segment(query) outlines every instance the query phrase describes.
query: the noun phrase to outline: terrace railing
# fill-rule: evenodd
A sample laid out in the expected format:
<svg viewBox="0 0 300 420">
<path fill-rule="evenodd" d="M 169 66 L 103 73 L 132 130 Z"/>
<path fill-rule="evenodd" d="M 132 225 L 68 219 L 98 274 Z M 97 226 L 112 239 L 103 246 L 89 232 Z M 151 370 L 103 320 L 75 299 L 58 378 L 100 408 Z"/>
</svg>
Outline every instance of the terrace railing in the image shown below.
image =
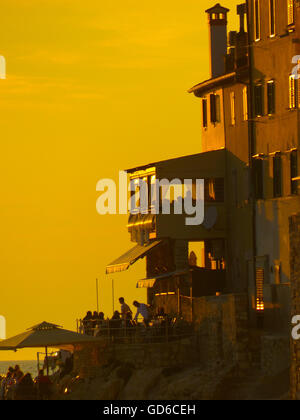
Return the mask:
<svg viewBox="0 0 300 420">
<path fill-rule="evenodd" d="M 190 337 L 194 334 L 192 325 L 180 319 L 161 319 L 151 321 L 147 327 L 141 323 L 134 324 L 124 321 L 117 321 L 111 320 L 103 321 L 97 325 L 90 321 L 84 321 L 80 319 L 76 321 L 78 333 L 90 335 L 96 337 L 100 337 L 112 343 L 127 344 L 152 343 L 159 343 L 179 340 Z"/>
</svg>

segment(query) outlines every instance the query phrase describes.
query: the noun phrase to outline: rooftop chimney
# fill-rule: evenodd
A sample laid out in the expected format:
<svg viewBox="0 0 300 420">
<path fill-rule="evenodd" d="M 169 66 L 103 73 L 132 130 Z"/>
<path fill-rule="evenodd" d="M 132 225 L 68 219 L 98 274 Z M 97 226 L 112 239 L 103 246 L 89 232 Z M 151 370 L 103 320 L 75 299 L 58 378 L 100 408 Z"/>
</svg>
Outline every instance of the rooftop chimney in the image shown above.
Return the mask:
<svg viewBox="0 0 300 420">
<path fill-rule="evenodd" d="M 225 56 L 227 52 L 227 14 L 229 11 L 229 9 L 223 7 L 218 3 L 213 7 L 205 11 L 208 13 L 209 22 L 210 44 L 210 70 L 211 78 L 214 78 L 224 74 L 225 72 Z"/>
<path fill-rule="evenodd" d="M 245 16 L 247 11 L 246 7 L 246 3 L 241 4 L 237 5 L 237 13 L 240 17 L 240 33 L 246 32 L 245 31 Z"/>
</svg>

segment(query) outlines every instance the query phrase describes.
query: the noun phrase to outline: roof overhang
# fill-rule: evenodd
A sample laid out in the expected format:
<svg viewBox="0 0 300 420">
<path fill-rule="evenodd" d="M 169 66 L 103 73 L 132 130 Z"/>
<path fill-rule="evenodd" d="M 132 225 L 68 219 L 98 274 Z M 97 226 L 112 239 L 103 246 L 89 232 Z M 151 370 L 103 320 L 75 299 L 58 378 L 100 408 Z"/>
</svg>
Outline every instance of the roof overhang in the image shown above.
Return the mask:
<svg viewBox="0 0 300 420">
<path fill-rule="evenodd" d="M 204 158 L 207 162 L 207 159 L 213 159 L 214 154 L 224 153 L 224 148 L 220 149 L 212 150 L 191 155 L 187 155 L 168 159 L 161 161 L 153 162 L 149 164 L 142 165 L 124 170 L 129 174 L 140 174 L 141 175 L 143 171 L 147 171 L 154 168 L 155 171 L 168 167 L 171 164 L 181 164 L 181 162 L 185 162 L 185 164 L 188 168 L 189 162 L 188 164 L 189 160 L 199 159 Z"/>
<path fill-rule="evenodd" d="M 212 79 L 207 80 L 201 83 L 196 85 L 190 89 L 189 88 L 188 93 L 194 93 L 195 96 L 199 97 L 203 96 L 206 93 L 212 90 L 234 82 L 236 79 L 236 72 L 232 72 Z"/>
<path fill-rule="evenodd" d="M 216 5 L 204 11 L 207 13 L 226 13 L 230 11 L 229 9 L 221 6 L 220 3 L 217 3 Z"/>
</svg>

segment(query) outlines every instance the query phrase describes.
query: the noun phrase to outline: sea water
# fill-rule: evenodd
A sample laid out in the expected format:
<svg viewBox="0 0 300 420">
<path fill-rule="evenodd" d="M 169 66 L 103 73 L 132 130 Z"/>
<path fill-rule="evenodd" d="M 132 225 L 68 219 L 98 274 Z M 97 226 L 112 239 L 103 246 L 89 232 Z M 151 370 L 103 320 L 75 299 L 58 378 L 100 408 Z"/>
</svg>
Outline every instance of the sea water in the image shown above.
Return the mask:
<svg viewBox="0 0 300 420">
<path fill-rule="evenodd" d="M 34 379 L 37 375 L 37 361 L 33 360 L 22 360 L 18 361 L 14 360 L 15 361 L 0 361 L 0 376 L 6 374 L 10 366 L 15 367 L 15 365 L 19 365 L 21 369 L 24 374 L 29 373 L 31 374 Z"/>
</svg>

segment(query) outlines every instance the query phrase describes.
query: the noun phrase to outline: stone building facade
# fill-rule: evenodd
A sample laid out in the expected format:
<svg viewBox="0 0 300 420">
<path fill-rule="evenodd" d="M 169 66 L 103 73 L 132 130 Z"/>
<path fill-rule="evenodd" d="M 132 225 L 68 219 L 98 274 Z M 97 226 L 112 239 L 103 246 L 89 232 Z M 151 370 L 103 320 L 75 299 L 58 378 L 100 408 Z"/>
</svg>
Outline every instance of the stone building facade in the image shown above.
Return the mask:
<svg viewBox="0 0 300 420">
<path fill-rule="evenodd" d="M 288 368 L 291 318 L 298 310 L 299 279 L 298 260 L 300 256 L 297 225 L 300 206 L 300 173 L 299 169 L 300 131 L 300 83 L 298 79 L 300 58 L 300 2 L 296 0 L 248 0 L 236 7 L 241 22 L 238 30 L 227 33 L 227 18 L 229 10 L 218 4 L 207 10 L 210 40 L 210 78 L 192 87 L 189 91 L 201 101 L 202 149 L 200 154 L 143 165 L 128 170 L 130 180 L 138 185 L 143 179 L 150 188 L 154 179 L 204 179 L 205 218 L 201 226 L 186 226 L 184 222 L 185 214 L 175 214 L 176 198 L 170 199 L 172 213 L 165 215 L 143 212 L 129 215 L 128 230 L 135 247 L 108 266 L 107 273 L 126 269 L 139 258 L 147 257 L 147 277 L 137 283 L 139 287 L 147 287 L 149 303 L 156 309 L 160 308 L 182 315 L 188 320 L 197 323 L 202 312 L 215 313 L 215 298 L 221 294 L 246 296 L 248 304 L 247 319 L 248 336 L 259 331 L 254 341 L 260 340 L 259 361 L 268 372 L 277 364 L 278 370 Z M 298 391 L 300 356 L 297 343 L 292 343 L 292 395 L 294 399 Z M 223 305 L 219 302 L 218 308 L 219 320 L 213 329 L 216 339 L 221 343 L 220 325 L 226 329 L 220 310 Z M 215 283 L 211 281 L 213 271 L 223 276 L 224 281 Z M 245 313 L 241 310 L 241 320 Z"/>
<path fill-rule="evenodd" d="M 290 217 L 289 223 L 290 247 L 291 284 L 292 306 L 291 315 L 292 317 L 300 315 L 300 261 L 299 257 L 300 241 L 300 213 Z M 291 398 L 299 400 L 300 398 L 300 340 L 295 340 L 291 336 Z"/>
<path fill-rule="evenodd" d="M 252 98 L 250 134 L 252 145 L 252 163 L 256 205 L 254 209 L 255 217 L 256 268 L 257 274 L 263 277 L 263 295 L 266 327 L 270 330 L 279 330 L 289 333 L 290 319 L 290 287 L 291 283 L 289 229 L 289 218 L 300 210 L 299 181 L 299 140 L 300 84 L 293 73 L 295 56 L 299 55 L 300 18 L 298 1 L 250 0 L 248 5 L 251 37 L 251 80 Z M 255 284 L 251 283 L 250 294 L 255 295 Z"/>
</svg>

